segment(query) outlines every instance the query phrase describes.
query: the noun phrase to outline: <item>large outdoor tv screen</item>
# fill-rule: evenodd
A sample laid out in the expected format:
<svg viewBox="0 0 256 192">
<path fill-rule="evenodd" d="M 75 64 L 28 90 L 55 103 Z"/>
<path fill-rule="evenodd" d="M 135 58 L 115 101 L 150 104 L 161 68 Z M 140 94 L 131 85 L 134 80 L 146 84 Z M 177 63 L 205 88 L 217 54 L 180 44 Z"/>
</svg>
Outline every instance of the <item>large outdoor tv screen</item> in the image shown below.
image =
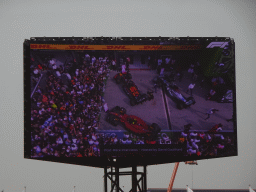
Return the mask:
<svg viewBox="0 0 256 192">
<path fill-rule="evenodd" d="M 226 38 L 102 38 L 32 38 L 24 42 L 25 131 L 25 157 L 33 159 L 58 159 L 79 157 L 85 160 L 94 157 L 153 157 L 161 156 L 172 157 L 171 161 L 184 161 L 188 159 L 203 159 L 232 156 L 237 155 L 235 64 L 235 44 L 233 39 Z"/>
</svg>

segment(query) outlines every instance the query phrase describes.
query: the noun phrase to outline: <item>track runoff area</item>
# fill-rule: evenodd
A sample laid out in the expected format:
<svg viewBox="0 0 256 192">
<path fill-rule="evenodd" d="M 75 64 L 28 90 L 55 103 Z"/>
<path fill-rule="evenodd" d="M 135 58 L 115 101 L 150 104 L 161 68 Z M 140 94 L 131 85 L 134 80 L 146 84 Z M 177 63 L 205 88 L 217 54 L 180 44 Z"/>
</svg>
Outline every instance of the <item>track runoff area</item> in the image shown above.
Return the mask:
<svg viewBox="0 0 256 192">
<path fill-rule="evenodd" d="M 184 129 L 184 125 L 191 123 L 192 124 L 191 131 L 202 132 L 207 132 L 215 125 L 221 123 L 222 125 L 222 134 L 233 132 L 233 122 L 231 121 L 227 122 L 226 120 L 231 118 L 233 113 L 233 103 L 219 103 L 215 101 L 206 100 L 205 97 L 209 90 L 205 88 L 200 88 L 198 83 L 194 83 L 196 84 L 193 90 L 193 96 L 196 102 L 195 104 L 190 107 L 183 109 L 178 109 L 176 103 L 169 97 L 167 95 L 166 91 L 160 87 L 157 88 L 157 93 L 155 93 L 153 79 L 159 76 L 156 72 L 156 70 L 131 70 L 132 79 L 142 93 L 147 93 L 148 89 L 154 90 L 154 99 L 134 106 L 130 106 L 130 100 L 124 91 L 121 84 L 117 84 L 113 77 L 120 72 L 114 71 L 110 71 L 109 77 L 107 81 L 104 98 L 110 110 L 116 106 L 124 107 L 127 111 L 127 115 L 133 115 L 137 116 L 143 120 L 148 124 L 156 123 L 160 126 L 161 131 L 158 135 L 159 140 L 162 138 L 164 133 L 172 140 L 173 139 L 172 132 L 179 135 Z M 121 124 L 114 126 L 106 121 L 107 113 L 102 112 L 98 132 L 111 135 L 113 133 L 117 135 L 119 139 L 122 139 L 125 133 L 129 133 Z M 181 92 L 185 97 L 189 97 L 191 92 L 186 93 L 189 85 L 191 82 L 190 74 L 184 73 L 183 81 L 175 81 Z M 207 112 L 212 108 L 218 109 L 219 111 L 212 115 L 206 120 L 207 116 Z M 168 71 L 164 73 L 168 75 Z"/>
</svg>

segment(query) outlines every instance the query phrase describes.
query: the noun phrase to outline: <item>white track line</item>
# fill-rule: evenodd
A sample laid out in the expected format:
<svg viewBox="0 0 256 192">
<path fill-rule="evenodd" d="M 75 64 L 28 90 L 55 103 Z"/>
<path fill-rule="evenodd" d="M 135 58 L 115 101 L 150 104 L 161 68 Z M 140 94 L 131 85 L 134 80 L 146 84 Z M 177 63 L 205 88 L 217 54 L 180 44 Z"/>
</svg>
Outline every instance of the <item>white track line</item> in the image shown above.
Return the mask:
<svg viewBox="0 0 256 192">
<path fill-rule="evenodd" d="M 168 99 L 167 95 L 165 94 L 166 103 L 169 116 L 170 120 L 170 124 L 171 123 L 170 112 L 168 102 L 167 98 Z"/>
<path fill-rule="evenodd" d="M 168 117 L 166 112 L 164 99 L 163 94 L 163 92 L 161 88 L 161 92 L 163 103 L 163 107 L 165 112 L 167 125 L 167 128 L 169 128 L 169 126 Z M 168 112 L 169 112 L 169 111 L 168 110 Z"/>
</svg>

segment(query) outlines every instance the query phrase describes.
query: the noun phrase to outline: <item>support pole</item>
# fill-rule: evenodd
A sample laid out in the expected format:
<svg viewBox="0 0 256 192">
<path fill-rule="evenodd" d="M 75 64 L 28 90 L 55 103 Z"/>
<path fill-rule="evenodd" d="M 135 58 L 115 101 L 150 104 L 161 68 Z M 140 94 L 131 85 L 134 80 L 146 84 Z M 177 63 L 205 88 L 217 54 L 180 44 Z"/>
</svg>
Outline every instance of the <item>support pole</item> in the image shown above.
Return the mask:
<svg viewBox="0 0 256 192">
<path fill-rule="evenodd" d="M 137 169 L 136 165 L 134 166 L 132 166 L 132 192 L 136 192 L 137 190 L 137 176 L 136 171 L 137 173 Z"/>
<path fill-rule="evenodd" d="M 144 165 L 143 167 L 143 175 L 142 173 L 141 177 L 142 175 L 141 180 L 142 191 L 144 192 L 145 190 L 144 191 L 145 187 L 145 182 L 144 184 L 145 178 L 145 174 Z"/>
<path fill-rule="evenodd" d="M 111 174 L 111 191 L 112 191 L 114 183 L 113 182 L 113 174 Z M 113 166 L 111 164 L 111 173 L 113 173 Z"/>
<path fill-rule="evenodd" d="M 104 169 L 104 188 L 105 192 L 107 192 L 107 166 L 105 166 Z"/>
<path fill-rule="evenodd" d="M 172 190 L 173 185 L 177 171 L 179 164 L 179 162 L 176 162 L 174 168 L 172 176 L 170 182 L 167 192 L 171 192 Z"/>
<path fill-rule="evenodd" d="M 145 164 L 143 167 L 144 171 L 144 175 L 143 184 L 143 190 L 145 190 L 145 192 L 146 192 L 147 188 L 147 175 L 146 177 L 147 173 L 147 169 L 146 171 L 147 166 Z"/>
<path fill-rule="evenodd" d="M 116 186 L 116 181 L 112 180 L 110 176 L 108 174 L 108 178 L 113 182 L 113 186 Z M 123 192 L 123 190 L 119 187 L 121 186 L 118 187 L 121 192 Z M 115 189 L 113 187 L 111 190 L 111 192 Z M 106 190 L 106 192 L 107 192 L 107 191 Z"/>
<path fill-rule="evenodd" d="M 144 171 L 142 172 L 138 172 L 137 169 L 137 165 L 133 165 L 132 167 L 132 171 L 126 172 L 121 172 L 119 171 L 120 169 L 117 164 L 115 165 L 111 165 L 110 168 L 111 172 L 107 172 L 107 166 L 104 167 L 104 191 L 107 192 L 107 179 L 110 179 L 111 181 L 111 188 L 110 192 L 124 192 L 123 189 L 120 188 L 120 183 L 119 176 L 127 175 L 131 175 L 132 177 L 132 189 L 128 192 L 137 192 L 137 189 L 139 189 L 139 192 L 145 192 L 147 191 L 146 176 L 146 166 L 142 166 L 144 167 Z M 142 176 L 138 179 L 137 180 L 137 175 L 138 175 Z"/>
<path fill-rule="evenodd" d="M 119 168 L 117 165 L 115 168 L 115 174 L 116 188 L 116 192 L 119 192 Z"/>
</svg>

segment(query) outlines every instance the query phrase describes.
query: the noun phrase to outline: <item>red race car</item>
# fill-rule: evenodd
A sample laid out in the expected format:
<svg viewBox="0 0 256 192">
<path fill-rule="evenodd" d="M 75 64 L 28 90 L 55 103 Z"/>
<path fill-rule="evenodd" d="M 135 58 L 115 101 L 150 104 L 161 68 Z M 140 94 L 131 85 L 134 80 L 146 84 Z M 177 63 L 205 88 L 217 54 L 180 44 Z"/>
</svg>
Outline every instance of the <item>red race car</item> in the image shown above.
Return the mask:
<svg viewBox="0 0 256 192">
<path fill-rule="evenodd" d="M 128 130 L 135 134 L 149 136 L 156 136 L 161 130 L 161 128 L 155 123 L 150 124 L 152 125 L 147 125 L 142 119 L 136 116 L 132 115 L 127 115 L 126 113 L 126 109 L 122 107 L 117 106 L 108 112 L 107 121 L 111 124 L 115 126 L 116 126 L 120 123 L 119 122 L 123 123 Z"/>
</svg>

